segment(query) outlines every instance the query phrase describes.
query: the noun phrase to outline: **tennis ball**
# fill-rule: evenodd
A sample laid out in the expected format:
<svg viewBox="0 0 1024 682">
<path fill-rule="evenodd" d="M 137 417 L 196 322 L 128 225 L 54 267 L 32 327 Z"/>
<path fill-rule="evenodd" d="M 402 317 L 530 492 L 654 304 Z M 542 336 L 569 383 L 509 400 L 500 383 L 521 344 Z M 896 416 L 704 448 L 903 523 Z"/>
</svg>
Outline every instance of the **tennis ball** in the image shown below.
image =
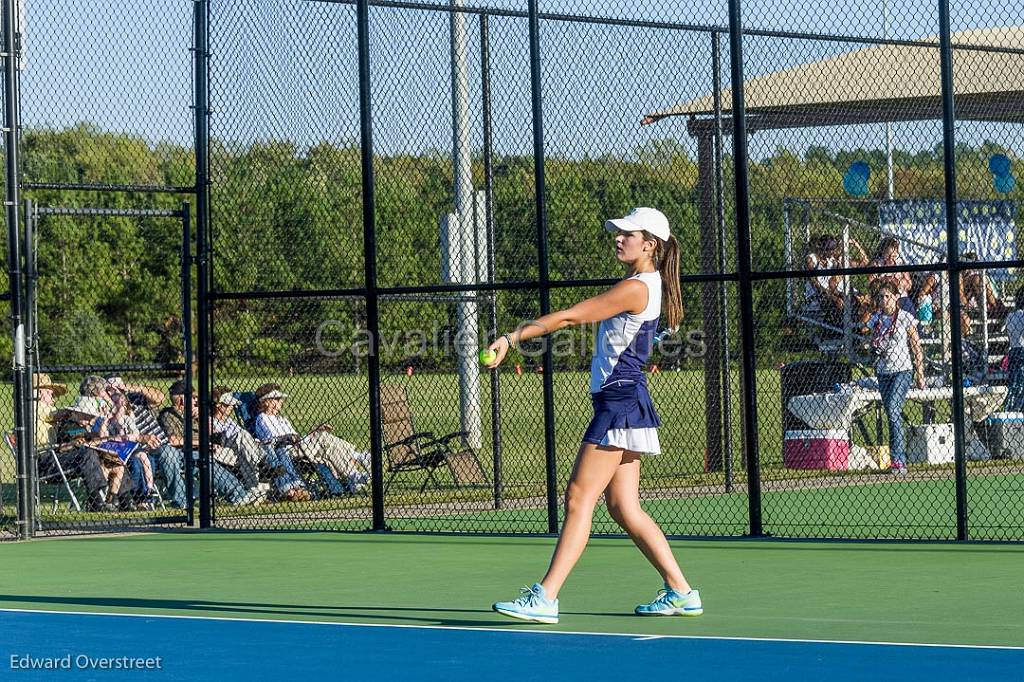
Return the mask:
<svg viewBox="0 0 1024 682">
<path fill-rule="evenodd" d="M 479 356 L 480 363 L 485 365 L 490 364 L 496 359 L 497 355 L 495 351 L 489 349 L 485 349 L 480 351 Z"/>
</svg>

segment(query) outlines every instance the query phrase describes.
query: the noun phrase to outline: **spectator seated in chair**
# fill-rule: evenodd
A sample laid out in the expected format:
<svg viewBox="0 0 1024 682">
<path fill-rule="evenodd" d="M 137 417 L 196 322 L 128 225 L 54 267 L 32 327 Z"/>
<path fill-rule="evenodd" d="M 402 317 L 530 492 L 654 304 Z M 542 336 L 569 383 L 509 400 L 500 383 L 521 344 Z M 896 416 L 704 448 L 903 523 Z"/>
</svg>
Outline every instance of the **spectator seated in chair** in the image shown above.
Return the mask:
<svg viewBox="0 0 1024 682">
<path fill-rule="evenodd" d="M 101 464 L 97 452 L 85 448 L 58 445 L 58 426 L 62 416 L 70 416 L 66 410 L 56 410 L 55 398 L 64 395 L 67 391 L 65 384 L 53 383 L 47 374 L 41 373 L 33 376 L 36 403 L 35 416 L 35 447 L 38 454 L 38 472 L 41 477 L 59 475 L 62 469 L 67 478 L 81 477 L 89 496 L 86 502 L 86 510 L 105 510 L 108 480 L 106 471 Z"/>
<path fill-rule="evenodd" d="M 195 396 L 191 397 L 193 439 L 190 447 L 186 447 L 184 413 L 185 399 L 185 381 L 179 380 L 171 384 L 170 391 L 172 406 L 164 409 L 159 414 L 158 421 L 172 447 L 161 452 L 161 469 L 170 489 L 175 505 L 181 508 L 187 507 L 187 498 L 184 475 L 185 465 L 183 450 L 187 449 L 191 454 L 198 445 L 198 405 Z M 230 504 L 252 504 L 260 501 L 261 495 L 258 489 L 246 491 L 238 479 L 214 458 L 211 467 L 214 493 Z M 198 466 L 193 466 L 193 474 L 198 475 Z"/>
<path fill-rule="evenodd" d="M 990 280 L 983 269 L 964 270 L 959 277 L 959 294 L 962 308 L 961 313 L 962 328 L 965 334 L 972 331 L 972 322 L 981 320 L 982 301 L 985 302 L 987 319 L 1004 318 L 1008 311 L 1005 305 L 996 295 Z M 962 255 L 961 260 L 965 262 L 976 262 L 978 258 L 976 252 L 970 251 Z"/>
<path fill-rule="evenodd" d="M 840 275 L 824 275 L 808 278 L 805 287 L 805 295 L 809 303 L 816 303 L 821 313 L 822 321 L 833 326 L 841 326 L 844 318 L 844 310 L 846 303 L 846 280 Z M 804 266 L 808 270 L 822 270 L 835 269 L 843 266 L 842 249 L 839 239 L 830 235 L 818 235 L 809 242 Z M 870 298 L 851 291 L 852 309 L 852 319 L 856 322 L 865 322 L 869 314 Z M 856 239 L 850 238 L 849 245 L 858 251 L 858 256 L 849 259 L 849 267 L 861 267 L 867 263 L 867 255 Z"/>
<path fill-rule="evenodd" d="M 125 482 L 125 465 L 120 459 L 103 453 L 91 446 L 108 439 L 107 425 L 108 421 L 98 397 L 79 396 L 72 404 L 52 414 L 51 419 L 57 423 L 56 440 L 59 450 L 73 452 L 74 459 L 85 480 L 89 496 L 86 507 L 90 511 L 113 511 L 127 507 L 130 497 L 123 496 Z"/>
<path fill-rule="evenodd" d="M 310 494 L 295 469 L 292 459 L 285 448 L 276 449 L 262 445 L 248 432 L 230 417 L 234 409 L 240 403 L 229 387 L 219 386 L 213 390 L 213 406 L 211 418 L 211 438 L 219 448 L 216 455 L 221 462 L 236 467 L 245 486 L 251 490 L 258 487 L 260 466 L 265 466 L 273 472 L 272 488 L 275 499 L 289 502 L 308 501 Z"/>
<path fill-rule="evenodd" d="M 892 272 L 868 275 L 868 282 L 872 297 L 876 295 L 882 283 L 888 282 L 894 287 L 898 295 L 899 307 L 916 317 L 917 309 L 911 297 L 913 281 L 909 272 Z M 873 267 L 895 267 L 907 264 L 905 260 L 901 255 L 899 241 L 893 237 L 884 237 L 880 241 L 874 258 L 868 264 Z"/>
<path fill-rule="evenodd" d="M 293 458 L 302 458 L 327 467 L 333 476 L 346 483 L 348 490 L 342 492 L 354 492 L 364 488 L 369 478 L 365 471 L 369 464 L 368 453 L 358 452 L 352 444 L 330 433 L 331 426 L 324 423 L 302 437 L 288 419 L 281 414 L 284 399 L 288 397 L 277 384 L 267 383 L 256 389 L 256 416 L 253 422 L 253 434 L 258 440 L 275 448 L 288 448 Z"/>
<path fill-rule="evenodd" d="M 1019 412 L 1024 411 L 1024 284 L 1017 290 L 1015 299 L 1016 309 L 1008 314 L 1003 325 L 1003 330 L 1007 333 L 1009 345 L 1007 363 L 1009 389 L 1002 410 L 1012 412 Z"/>
<path fill-rule="evenodd" d="M 160 473 L 166 484 L 169 492 L 173 492 L 176 486 L 184 495 L 184 482 L 176 479 L 176 463 L 183 462 L 183 454 L 171 445 L 165 433 L 157 420 L 157 409 L 164 401 L 164 393 L 155 387 L 140 385 L 125 385 L 120 377 L 113 375 L 107 377 L 108 387 L 112 384 L 117 389 L 121 389 L 132 408 L 135 425 L 139 433 L 149 437 L 143 442 L 147 447 L 147 454 L 153 470 Z M 145 489 L 144 473 L 139 466 L 132 470 L 133 479 L 138 489 Z"/>
<path fill-rule="evenodd" d="M 942 319 L 942 297 L 938 287 L 939 280 L 936 274 L 932 272 L 916 272 L 911 275 L 912 282 L 911 297 L 916 310 L 916 314 L 920 324 L 922 334 L 927 335 L 932 331 L 933 321 Z"/>
<path fill-rule="evenodd" d="M 159 499 L 159 495 L 154 477 L 154 473 L 162 442 L 155 434 L 143 432 L 139 425 L 136 405 L 131 398 L 131 394 L 148 396 L 148 400 L 162 400 L 163 396 L 159 390 L 141 386 L 128 385 L 118 376 L 108 376 L 105 380 L 104 394 L 111 405 L 111 418 L 110 431 L 121 438 L 140 445 L 129 462 L 129 468 L 135 491 L 136 509 L 153 511 Z"/>
</svg>

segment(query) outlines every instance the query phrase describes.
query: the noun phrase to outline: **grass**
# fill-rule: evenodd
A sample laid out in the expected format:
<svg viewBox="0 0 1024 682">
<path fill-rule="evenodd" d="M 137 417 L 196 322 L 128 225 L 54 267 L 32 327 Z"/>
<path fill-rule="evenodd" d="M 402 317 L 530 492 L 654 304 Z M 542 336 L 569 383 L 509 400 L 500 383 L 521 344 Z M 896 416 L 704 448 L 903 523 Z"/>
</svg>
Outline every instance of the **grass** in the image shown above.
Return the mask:
<svg viewBox="0 0 1024 682">
<path fill-rule="evenodd" d="M 782 406 L 777 370 L 758 371 L 759 440 L 766 528 L 778 534 L 795 536 L 948 537 L 955 535 L 955 498 L 951 466 L 934 467 L 929 473 L 940 480 L 909 481 L 895 489 L 885 477 L 865 484 L 849 485 L 858 472 L 794 471 L 781 466 Z M 501 374 L 501 439 L 505 510 L 482 510 L 493 495 L 490 487 L 418 492 L 419 474 L 408 474 L 398 477 L 386 500 L 389 521 L 395 528 L 542 532 L 546 531 L 542 376 Z M 644 480 L 647 491 L 680 489 L 647 504 L 671 534 L 742 534 L 748 529 L 746 493 L 724 493 L 724 472 L 706 472 L 704 462 L 706 446 L 703 373 L 696 371 L 666 371 L 649 376 L 651 390 L 662 417 L 663 455 L 645 460 Z M 301 431 L 327 420 L 335 432 L 360 448 L 369 448 L 367 389 L 365 376 L 317 376 L 217 380 L 238 390 L 250 390 L 266 379 L 277 381 L 290 396 L 284 411 Z M 970 510 L 992 537 L 1021 536 L 1024 522 L 1019 503 L 1021 482 L 1003 462 L 971 462 Z M 278 504 L 253 507 L 218 507 L 218 519 L 238 525 L 332 528 L 367 527 L 370 515 L 368 496 L 311 503 L 299 519 L 294 506 Z M 460 429 L 458 379 L 454 374 L 387 375 L 384 381 L 405 386 L 416 428 L 442 435 Z M 584 373 L 559 373 L 554 376 L 556 465 L 560 488 L 566 480 L 591 411 Z M 482 463 L 490 475 L 493 465 L 489 380 L 482 379 Z M 72 526 L 100 521 L 99 515 L 50 514 L 45 504 L 44 521 Z M 731 432 L 735 482 L 741 489 L 745 483 L 738 427 Z M 0 467 L 7 470 L 2 498 L 9 515 L 13 504 L 12 467 Z M 616 530 L 608 518 L 599 516 L 594 529 L 605 533 Z M 148 515 L 135 514 L 123 518 L 141 520 Z"/>
</svg>

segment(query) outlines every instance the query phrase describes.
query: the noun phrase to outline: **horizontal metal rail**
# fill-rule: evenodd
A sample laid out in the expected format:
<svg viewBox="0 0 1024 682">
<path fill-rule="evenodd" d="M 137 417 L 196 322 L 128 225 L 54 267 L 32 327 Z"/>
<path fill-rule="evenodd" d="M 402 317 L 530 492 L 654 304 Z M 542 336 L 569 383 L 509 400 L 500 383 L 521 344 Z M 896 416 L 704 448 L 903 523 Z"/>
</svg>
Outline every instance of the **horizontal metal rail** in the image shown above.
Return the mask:
<svg viewBox="0 0 1024 682">
<path fill-rule="evenodd" d="M 540 20 L 550 21 L 696 32 L 728 34 L 730 28 L 726 25 L 661 21 L 654 21 L 544 12 L 537 14 Z M 763 29 L 743 29 L 740 35 L 828 42 L 919 47 L 939 49 L 938 40 L 922 40 L 883 38 L 874 36 L 833 34 Z M 412 2 L 400 0 L 371 0 L 369 4 L 374 7 L 439 12 L 455 12 L 467 14 L 528 19 L 527 11 L 480 7 L 456 7 L 446 4 Z M 1024 54 L 1024 48 L 1001 47 L 969 43 L 953 43 L 953 49 L 995 53 Z M 329 4 L 355 5 L 357 0 L 320 0 Z"/>
<path fill-rule="evenodd" d="M 40 207 L 35 210 L 38 215 L 79 216 L 139 217 L 155 217 L 178 218 L 183 217 L 183 212 L 179 210 L 141 209 L 104 208 L 50 207 Z"/>
<path fill-rule="evenodd" d="M 405 296 L 468 292 L 517 291 L 539 290 L 541 286 L 539 282 L 525 281 L 461 284 L 446 284 L 394 287 L 378 287 L 378 296 L 395 298 Z M 365 297 L 367 293 L 365 288 L 308 290 L 272 291 L 210 292 L 209 297 L 215 300 L 280 299 L 323 298 L 350 298 Z M 548 284 L 548 289 L 556 289 L 611 286 L 619 282 L 620 278 L 599 278 L 597 279 L 583 279 L 551 280 Z M 737 281 L 737 273 L 684 274 L 680 276 L 680 283 L 725 282 Z"/>
<path fill-rule="evenodd" d="M 124 185 L 114 184 L 79 183 L 43 182 L 23 182 L 21 186 L 23 190 L 49 190 L 72 191 L 144 193 L 165 194 L 195 194 L 195 186 L 176 186 L 133 184 Z"/>
<path fill-rule="evenodd" d="M 80 365 L 47 365 L 34 368 L 34 373 L 48 373 L 52 374 L 65 373 L 90 373 L 97 374 L 121 372 L 181 372 L 186 370 L 186 365 L 182 363 L 126 363 L 124 364 L 90 365 L 86 364 Z"/>
</svg>

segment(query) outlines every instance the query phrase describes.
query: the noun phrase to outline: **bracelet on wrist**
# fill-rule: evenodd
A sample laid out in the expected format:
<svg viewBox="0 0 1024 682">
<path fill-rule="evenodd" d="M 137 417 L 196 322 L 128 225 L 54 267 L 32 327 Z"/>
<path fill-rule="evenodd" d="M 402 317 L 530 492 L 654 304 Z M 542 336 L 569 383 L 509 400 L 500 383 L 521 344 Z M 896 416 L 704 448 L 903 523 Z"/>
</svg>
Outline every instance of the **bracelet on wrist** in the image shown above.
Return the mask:
<svg viewBox="0 0 1024 682">
<path fill-rule="evenodd" d="M 507 333 L 503 333 L 502 336 L 506 341 L 508 345 L 509 349 L 514 349 L 515 345 L 512 340 L 511 336 Z"/>
</svg>

